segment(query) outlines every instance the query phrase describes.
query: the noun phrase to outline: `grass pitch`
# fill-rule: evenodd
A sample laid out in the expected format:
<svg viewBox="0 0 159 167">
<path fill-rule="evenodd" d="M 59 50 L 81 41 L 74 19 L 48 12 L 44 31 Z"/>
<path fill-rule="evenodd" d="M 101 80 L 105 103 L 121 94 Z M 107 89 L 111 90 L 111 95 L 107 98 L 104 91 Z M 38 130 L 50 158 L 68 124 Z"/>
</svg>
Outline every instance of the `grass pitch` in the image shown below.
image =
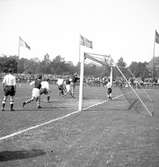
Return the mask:
<svg viewBox="0 0 159 167">
<path fill-rule="evenodd" d="M 128 102 L 122 97 L 107 102 L 76 114 L 72 115 L 69 117 L 23 133 L 19 135 L 0 141 L 0 167 L 81 167 L 103 167 L 107 166 L 112 167 L 157 167 L 159 163 L 159 116 L 158 107 L 159 95 L 158 90 L 147 90 L 153 100 L 154 108 L 154 116 L 150 117 L 147 113 L 138 113 L 134 111 L 128 111 Z M 13 133 L 18 131 L 65 115 L 77 110 L 78 106 L 78 91 L 75 92 L 76 98 L 72 100 L 71 96 L 64 97 L 58 96 L 58 91 L 56 87 L 51 86 L 51 102 L 47 104 L 45 96 L 42 97 L 42 109 L 37 110 L 34 103 L 27 105 L 23 110 L 21 102 L 31 95 L 31 89 L 28 85 L 23 85 L 18 86 L 15 104 L 16 112 L 10 112 L 8 111 L 0 113 L 0 137 Z M 84 90 L 84 108 L 106 99 L 106 91 L 102 88 L 94 88 L 86 87 Z M 114 90 L 113 95 L 115 97 L 121 94 L 120 90 Z"/>
</svg>

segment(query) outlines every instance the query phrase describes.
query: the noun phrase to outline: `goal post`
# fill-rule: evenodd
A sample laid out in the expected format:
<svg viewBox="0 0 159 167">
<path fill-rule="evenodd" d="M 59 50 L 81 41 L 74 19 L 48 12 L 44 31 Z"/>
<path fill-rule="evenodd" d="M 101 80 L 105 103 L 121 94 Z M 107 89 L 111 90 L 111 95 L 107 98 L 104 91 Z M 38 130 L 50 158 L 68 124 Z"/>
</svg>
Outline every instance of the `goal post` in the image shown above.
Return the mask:
<svg viewBox="0 0 159 167">
<path fill-rule="evenodd" d="M 80 57 L 80 81 L 79 94 L 79 98 L 78 111 L 82 111 L 83 99 L 83 88 L 84 74 L 84 54 L 82 51 L 82 55 Z"/>
</svg>

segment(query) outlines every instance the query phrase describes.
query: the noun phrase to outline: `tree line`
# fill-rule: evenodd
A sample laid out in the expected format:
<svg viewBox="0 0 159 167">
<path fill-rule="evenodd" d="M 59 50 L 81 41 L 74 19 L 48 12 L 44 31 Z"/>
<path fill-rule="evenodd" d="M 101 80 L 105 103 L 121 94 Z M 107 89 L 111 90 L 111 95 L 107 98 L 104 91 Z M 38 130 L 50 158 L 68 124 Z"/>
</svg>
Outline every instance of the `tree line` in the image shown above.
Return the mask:
<svg viewBox="0 0 159 167">
<path fill-rule="evenodd" d="M 44 74 L 63 75 L 72 74 L 76 72 L 79 73 L 80 69 L 80 62 L 76 65 L 74 65 L 71 61 L 67 62 L 63 57 L 59 55 L 57 56 L 52 60 L 49 59 L 49 54 L 45 54 L 43 60 L 41 61 L 37 58 L 32 59 L 20 58 L 17 56 L 9 56 L 3 55 L 5 56 L 0 57 L 0 72 L 7 72 L 8 69 L 11 68 L 13 69 L 14 73 L 24 73 L 35 74 L 40 73 Z M 139 77 L 143 79 L 152 77 L 152 60 L 149 62 L 132 62 L 128 67 L 123 58 L 122 57 L 118 60 L 117 64 L 118 66 L 125 75 L 130 75 L 128 76 L 134 75 L 134 77 Z M 92 76 L 96 77 L 103 76 L 109 76 L 110 72 L 110 68 L 108 64 L 104 66 L 100 66 L 90 63 L 89 64 L 85 64 L 85 76 Z M 120 74 L 116 68 L 114 73 L 115 77 L 120 76 Z M 156 77 L 159 77 L 159 73 L 157 69 L 155 72 Z"/>
</svg>

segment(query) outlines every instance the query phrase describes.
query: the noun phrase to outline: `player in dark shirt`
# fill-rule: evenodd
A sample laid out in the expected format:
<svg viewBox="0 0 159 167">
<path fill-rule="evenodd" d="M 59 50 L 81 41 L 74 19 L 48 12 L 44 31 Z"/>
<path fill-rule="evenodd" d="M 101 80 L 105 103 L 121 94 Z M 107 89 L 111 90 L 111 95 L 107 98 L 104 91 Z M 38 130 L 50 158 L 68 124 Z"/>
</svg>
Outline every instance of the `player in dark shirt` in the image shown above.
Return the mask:
<svg viewBox="0 0 159 167">
<path fill-rule="evenodd" d="M 79 79 L 80 81 L 80 79 L 77 74 L 78 73 L 76 73 L 72 75 L 71 78 L 71 84 L 70 82 L 72 95 L 74 98 L 74 93 L 76 84 Z"/>
<path fill-rule="evenodd" d="M 41 85 L 42 75 L 38 75 L 37 79 L 29 84 L 32 85 L 34 84 L 34 88 L 32 90 L 32 97 L 27 100 L 23 102 L 23 108 L 26 104 L 30 103 L 35 100 L 37 104 L 37 108 L 41 108 L 40 103 L 40 91 Z"/>
</svg>

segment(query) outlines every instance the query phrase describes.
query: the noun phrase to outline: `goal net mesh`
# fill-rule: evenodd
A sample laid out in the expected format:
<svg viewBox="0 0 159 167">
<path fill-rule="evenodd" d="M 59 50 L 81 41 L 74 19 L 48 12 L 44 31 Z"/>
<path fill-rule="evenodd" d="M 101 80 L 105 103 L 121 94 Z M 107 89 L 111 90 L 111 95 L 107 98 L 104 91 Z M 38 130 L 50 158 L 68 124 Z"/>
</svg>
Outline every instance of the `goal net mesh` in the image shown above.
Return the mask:
<svg viewBox="0 0 159 167">
<path fill-rule="evenodd" d="M 116 79 L 116 86 L 119 87 L 124 96 L 128 103 L 128 110 L 134 110 L 139 113 L 146 113 L 152 116 L 153 112 L 153 105 L 152 100 L 150 96 L 146 90 L 138 80 L 133 76 L 130 75 L 132 75 L 130 71 L 131 70 L 125 69 L 120 69 L 116 64 L 115 69 L 117 70 L 115 70 L 118 74 L 118 79 Z"/>
</svg>

